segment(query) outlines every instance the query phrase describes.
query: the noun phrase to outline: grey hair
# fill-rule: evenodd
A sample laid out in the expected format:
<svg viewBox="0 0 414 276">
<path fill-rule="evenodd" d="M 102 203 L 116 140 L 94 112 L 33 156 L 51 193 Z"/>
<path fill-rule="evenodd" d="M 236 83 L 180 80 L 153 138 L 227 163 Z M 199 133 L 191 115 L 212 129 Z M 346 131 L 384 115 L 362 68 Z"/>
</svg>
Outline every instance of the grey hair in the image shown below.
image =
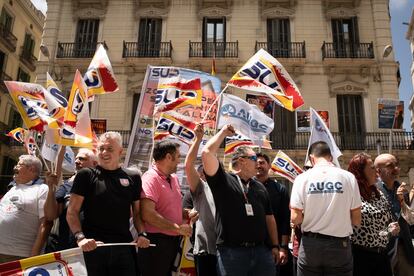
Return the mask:
<svg viewBox="0 0 414 276">
<path fill-rule="evenodd" d="M 233 167 L 237 166 L 239 157 L 247 155 L 247 152 L 248 154 L 249 150 L 252 150 L 251 147 L 245 146 L 241 146 L 237 148 L 234 153 L 233 153 L 231 162 L 232 166 Z"/>
<path fill-rule="evenodd" d="M 98 159 L 95 153 L 91 150 L 87 148 L 80 148 L 78 152 L 79 155 L 79 153 L 83 153 L 87 156 L 88 156 L 91 161 L 96 161 L 97 163 Z"/>
<path fill-rule="evenodd" d="M 103 143 L 104 142 L 109 139 L 116 141 L 116 142 L 122 149 L 122 137 L 120 133 L 119 132 L 109 131 L 108 131 L 99 136 L 99 142 Z"/>
<path fill-rule="evenodd" d="M 31 155 L 22 155 L 19 157 L 19 161 L 23 162 L 21 163 L 27 166 L 33 167 L 36 169 L 37 175 L 39 177 L 42 171 L 42 163 L 39 158 L 36 157 Z"/>
</svg>

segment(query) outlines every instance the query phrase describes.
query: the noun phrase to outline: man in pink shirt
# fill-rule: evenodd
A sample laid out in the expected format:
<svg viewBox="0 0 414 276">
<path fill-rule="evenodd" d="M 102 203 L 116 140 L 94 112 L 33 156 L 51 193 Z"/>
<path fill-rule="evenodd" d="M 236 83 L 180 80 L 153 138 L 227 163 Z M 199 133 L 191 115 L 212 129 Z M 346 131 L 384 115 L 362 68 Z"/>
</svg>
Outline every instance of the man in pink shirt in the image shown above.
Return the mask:
<svg viewBox="0 0 414 276">
<path fill-rule="evenodd" d="M 158 142 L 154 146 L 153 154 L 154 164 L 142 177 L 142 183 L 141 204 L 142 218 L 145 223 L 145 231 L 138 234 L 147 237 L 157 246 L 138 250 L 138 258 L 139 266 L 142 276 L 163 276 L 168 275 L 171 271 L 173 263 L 179 248 L 179 239 L 180 235 L 189 236 L 193 233 L 190 224 L 184 223 L 185 219 L 189 219 L 188 213 L 182 210 L 182 197 L 178 178 L 175 173 L 180 159 L 179 144 L 167 140 Z"/>
</svg>

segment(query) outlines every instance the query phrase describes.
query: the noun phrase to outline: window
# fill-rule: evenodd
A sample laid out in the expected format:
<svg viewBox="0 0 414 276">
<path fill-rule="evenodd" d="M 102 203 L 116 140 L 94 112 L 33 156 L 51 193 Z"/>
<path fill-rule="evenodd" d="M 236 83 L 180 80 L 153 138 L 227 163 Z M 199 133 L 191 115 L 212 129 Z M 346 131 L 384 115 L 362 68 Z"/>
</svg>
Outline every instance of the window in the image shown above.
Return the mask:
<svg viewBox="0 0 414 276">
<path fill-rule="evenodd" d="M 213 56 L 220 57 L 225 57 L 226 39 L 226 17 L 220 18 L 203 18 L 203 52 L 204 56 L 209 57 Z"/>
<path fill-rule="evenodd" d="M 95 52 L 97 44 L 98 35 L 99 29 L 99 19 L 82 19 L 78 21 L 75 42 L 75 57 L 92 57 Z"/>
<path fill-rule="evenodd" d="M 140 21 L 138 39 L 138 56 L 146 56 L 144 57 L 153 56 L 159 56 L 161 44 L 162 20 L 153 18 L 142 18 Z"/>
<path fill-rule="evenodd" d="M 356 56 L 359 45 L 359 40 L 357 18 L 355 17 L 348 19 L 332 19 L 332 32 L 334 48 L 336 56 L 340 58 L 347 57 L 352 57 Z"/>
<path fill-rule="evenodd" d="M 0 51 L 0 73 L 1 75 L 3 71 L 4 73 L 6 66 L 6 54 L 4 52 Z"/>
<path fill-rule="evenodd" d="M 358 149 L 365 148 L 364 144 L 365 137 L 361 134 L 365 133 L 364 111 L 363 108 L 362 97 L 359 95 L 338 95 L 337 99 L 338 121 L 342 144 L 341 148 L 348 149 Z"/>
<path fill-rule="evenodd" d="M 293 148 L 294 150 L 296 133 L 295 113 L 288 110 L 274 103 L 274 128 L 271 134 L 272 148 L 283 148 L 288 149 Z"/>
<path fill-rule="evenodd" d="M 290 47 L 290 24 L 289 19 L 267 19 L 267 35 L 268 49 L 269 53 L 276 57 L 289 57 Z"/>
<path fill-rule="evenodd" d="M 20 115 L 15 109 L 11 108 L 10 112 L 9 121 L 9 128 L 12 129 L 19 127 L 22 127 L 23 122 L 21 117 Z"/>
<path fill-rule="evenodd" d="M 0 20 L 0 25 L 6 30 L 10 32 L 12 32 L 13 21 L 13 17 L 7 12 L 5 8 L 3 8 L 1 13 Z"/>
<path fill-rule="evenodd" d="M 26 82 L 30 82 L 30 75 L 22 69 L 20 68 L 19 67 L 17 77 L 17 81 Z"/>
<path fill-rule="evenodd" d="M 32 36 L 33 35 L 29 34 L 26 33 L 23 46 L 23 55 L 28 58 L 30 59 L 33 54 L 34 51 L 35 41 Z"/>
<path fill-rule="evenodd" d="M 136 113 L 138 106 L 140 98 L 140 93 L 136 94 L 134 94 L 133 97 L 132 109 L 131 118 L 131 130 L 132 130 L 136 114 Z"/>
</svg>

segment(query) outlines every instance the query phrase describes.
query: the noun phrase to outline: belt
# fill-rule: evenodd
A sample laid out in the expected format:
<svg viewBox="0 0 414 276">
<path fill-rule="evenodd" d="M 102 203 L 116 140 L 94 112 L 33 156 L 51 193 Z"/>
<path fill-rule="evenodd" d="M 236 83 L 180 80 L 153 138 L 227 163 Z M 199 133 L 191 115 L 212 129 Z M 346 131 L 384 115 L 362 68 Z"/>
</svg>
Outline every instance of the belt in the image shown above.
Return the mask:
<svg viewBox="0 0 414 276">
<path fill-rule="evenodd" d="M 378 254 L 386 252 L 386 247 L 367 247 L 359 245 L 352 244 L 352 247 L 359 250 L 375 253 L 379 253 Z"/>
<path fill-rule="evenodd" d="M 344 241 L 348 240 L 349 237 L 337 237 L 323 234 L 310 232 L 303 232 L 303 236 L 308 237 L 316 238 L 321 239 L 337 240 Z"/>
</svg>

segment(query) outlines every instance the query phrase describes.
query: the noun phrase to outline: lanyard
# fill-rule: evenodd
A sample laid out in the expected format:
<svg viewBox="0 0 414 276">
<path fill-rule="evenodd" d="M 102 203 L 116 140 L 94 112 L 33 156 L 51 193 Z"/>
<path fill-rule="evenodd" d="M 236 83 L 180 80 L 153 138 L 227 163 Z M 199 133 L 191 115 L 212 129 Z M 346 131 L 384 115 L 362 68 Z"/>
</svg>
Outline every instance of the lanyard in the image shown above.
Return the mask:
<svg viewBox="0 0 414 276">
<path fill-rule="evenodd" d="M 250 180 L 246 185 L 247 189 L 247 193 L 246 191 L 243 184 L 242 183 L 240 177 L 237 175 L 236 175 L 238 182 L 240 186 L 246 202 L 248 204 L 249 202 L 248 201 L 247 194 L 249 187 Z"/>
</svg>

